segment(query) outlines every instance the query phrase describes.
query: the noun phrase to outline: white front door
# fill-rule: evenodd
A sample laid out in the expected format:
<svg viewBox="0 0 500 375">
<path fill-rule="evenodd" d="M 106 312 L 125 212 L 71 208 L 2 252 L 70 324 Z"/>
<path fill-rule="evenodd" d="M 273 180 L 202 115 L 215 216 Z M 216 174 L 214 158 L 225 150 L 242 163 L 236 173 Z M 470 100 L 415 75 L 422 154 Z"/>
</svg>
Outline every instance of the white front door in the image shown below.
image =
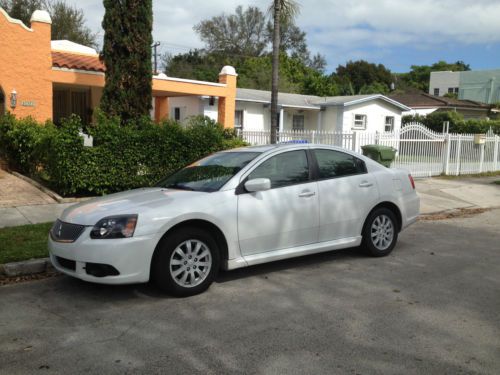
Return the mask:
<svg viewBox="0 0 500 375">
<path fill-rule="evenodd" d="M 309 165 L 306 152 L 302 150 L 281 153 L 270 157 L 257 166 L 249 175 L 247 179 L 260 178 L 269 178 L 271 182 L 271 190 L 251 193 L 243 193 L 238 196 L 238 230 L 240 249 L 243 256 L 316 243 L 318 238 L 319 214 L 317 182 L 310 182 Z"/>
</svg>

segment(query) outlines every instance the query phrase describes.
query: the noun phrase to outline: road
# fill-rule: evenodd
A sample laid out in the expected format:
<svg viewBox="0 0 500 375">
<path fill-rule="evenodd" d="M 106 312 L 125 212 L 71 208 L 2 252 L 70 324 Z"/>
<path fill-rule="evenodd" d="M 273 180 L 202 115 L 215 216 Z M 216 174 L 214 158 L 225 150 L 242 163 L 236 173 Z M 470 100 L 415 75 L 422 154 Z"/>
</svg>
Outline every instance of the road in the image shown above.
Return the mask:
<svg viewBox="0 0 500 375">
<path fill-rule="evenodd" d="M 500 209 L 465 219 L 419 222 L 402 234 L 398 246 L 391 256 L 377 259 L 366 257 L 358 251 L 344 251 L 311 256 L 224 273 L 206 294 L 184 299 L 171 299 L 151 286 L 139 285 L 114 287 L 89 284 L 63 276 L 44 280 L 0 287 L 0 374 L 177 374 L 212 373 L 273 374 L 277 373 L 384 374 L 499 374 L 500 365 Z"/>
</svg>

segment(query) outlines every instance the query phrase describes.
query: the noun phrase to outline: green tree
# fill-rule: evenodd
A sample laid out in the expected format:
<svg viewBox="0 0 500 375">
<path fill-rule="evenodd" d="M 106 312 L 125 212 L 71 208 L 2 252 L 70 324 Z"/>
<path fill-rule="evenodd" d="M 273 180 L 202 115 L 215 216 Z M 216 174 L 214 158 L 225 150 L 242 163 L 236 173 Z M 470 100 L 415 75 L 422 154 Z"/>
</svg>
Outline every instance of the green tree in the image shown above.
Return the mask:
<svg viewBox="0 0 500 375">
<path fill-rule="evenodd" d="M 448 63 L 444 61 L 439 61 L 431 65 L 412 65 L 410 72 L 401 74 L 397 76 L 399 83 L 398 88 L 414 88 L 428 93 L 429 88 L 430 74 L 434 71 L 466 71 L 470 70 L 470 65 L 465 63 L 462 61 L 458 61 L 454 63 Z"/>
<path fill-rule="evenodd" d="M 101 102 L 101 109 L 109 116 L 119 116 L 124 123 L 129 122 L 149 115 L 152 101 L 152 66 L 151 61 L 152 55 L 151 46 L 153 41 L 152 32 L 153 15 L 152 10 L 152 0 L 104 0 L 105 14 L 102 24 L 104 32 L 103 58 L 107 69 L 105 79 L 105 85 Z"/>
<path fill-rule="evenodd" d="M 263 12 L 259 8 L 250 6 L 244 10 L 242 6 L 238 6 L 233 14 L 222 14 L 200 22 L 193 27 L 193 28 L 200 38 L 205 44 L 205 49 L 209 52 L 223 52 L 227 54 L 237 54 L 245 56 L 260 56 L 264 51 L 268 43 L 266 31 L 266 18 Z"/>
<path fill-rule="evenodd" d="M 374 64 L 363 60 L 357 61 L 349 61 L 345 66 L 341 65 L 337 67 L 336 72 L 333 76 L 341 87 L 342 93 L 346 95 L 353 95 L 363 93 L 374 93 L 374 91 L 381 93 L 388 93 L 393 78 L 390 70 L 381 64 Z"/>
<path fill-rule="evenodd" d="M 294 0 L 274 0 L 270 9 L 272 12 L 273 17 L 272 66 L 272 77 L 271 100 L 271 135 L 270 140 L 273 145 L 277 140 L 278 118 L 278 101 L 279 79 L 280 49 L 281 36 L 280 27 L 282 20 L 293 19 L 299 10 L 298 5 Z"/>
<path fill-rule="evenodd" d="M 222 66 L 231 64 L 227 62 L 227 57 L 220 53 L 215 52 L 209 53 L 202 50 L 197 49 L 191 50 L 188 53 L 175 55 L 169 54 L 162 55 L 161 62 L 164 71 L 168 76 L 205 81 L 215 81 L 218 79 L 218 75 Z M 237 72 L 241 75 L 239 71 Z"/>
<path fill-rule="evenodd" d="M 16 19 L 20 19 L 24 24 L 29 25 L 31 16 L 36 9 L 46 9 L 51 16 L 52 21 L 51 40 L 69 40 L 73 42 L 96 48 L 98 44 L 97 41 L 97 34 L 92 32 L 85 24 L 85 18 L 82 10 L 76 7 L 70 6 L 63 0 L 0 0 L 0 7 L 4 8 L 10 16 Z"/>
</svg>

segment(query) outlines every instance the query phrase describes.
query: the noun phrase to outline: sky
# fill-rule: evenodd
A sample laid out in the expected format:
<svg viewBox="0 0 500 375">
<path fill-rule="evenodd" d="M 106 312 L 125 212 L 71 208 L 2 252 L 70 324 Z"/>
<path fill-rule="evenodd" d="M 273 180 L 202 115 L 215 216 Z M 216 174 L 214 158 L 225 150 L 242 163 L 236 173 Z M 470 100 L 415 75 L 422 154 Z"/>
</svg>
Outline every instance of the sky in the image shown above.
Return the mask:
<svg viewBox="0 0 500 375">
<path fill-rule="evenodd" d="M 500 0 L 330 0 L 299 0 L 300 12 L 296 19 L 297 25 L 307 33 L 308 46 L 313 54 L 319 53 L 325 56 L 328 64 L 327 72 L 334 71 L 339 64 L 343 65 L 350 60 L 363 59 L 373 63 L 381 63 L 394 72 L 408 72 L 412 65 L 429 65 L 440 60 L 451 62 L 462 60 L 470 65 L 473 70 L 500 69 Z M 202 20 L 224 13 L 232 13 L 237 5 L 256 6 L 267 10 L 271 0 L 153 0 L 154 25 L 153 30 L 153 40 L 161 42 L 160 51 L 176 54 L 204 46 L 191 27 Z M 71 4 L 84 10 L 88 26 L 102 37 L 101 21 L 104 13 L 102 0 L 66 0 Z"/>
</svg>

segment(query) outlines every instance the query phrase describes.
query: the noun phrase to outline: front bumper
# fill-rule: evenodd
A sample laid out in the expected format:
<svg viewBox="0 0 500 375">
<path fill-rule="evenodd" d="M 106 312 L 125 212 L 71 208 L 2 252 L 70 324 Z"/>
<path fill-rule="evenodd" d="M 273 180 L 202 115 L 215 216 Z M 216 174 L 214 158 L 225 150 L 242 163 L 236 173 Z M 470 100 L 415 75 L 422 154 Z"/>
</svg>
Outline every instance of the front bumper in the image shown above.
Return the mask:
<svg viewBox="0 0 500 375">
<path fill-rule="evenodd" d="M 54 267 L 59 271 L 66 274 L 86 281 L 105 284 L 126 284 L 148 282 L 150 275 L 150 269 L 151 261 L 158 239 L 154 234 L 129 238 L 96 240 L 90 238 L 91 227 L 87 227 L 75 242 L 71 243 L 56 242 L 49 236 L 48 246 L 51 261 Z M 118 271 L 118 275 L 98 277 L 88 273 L 95 264 L 111 266 Z"/>
</svg>

